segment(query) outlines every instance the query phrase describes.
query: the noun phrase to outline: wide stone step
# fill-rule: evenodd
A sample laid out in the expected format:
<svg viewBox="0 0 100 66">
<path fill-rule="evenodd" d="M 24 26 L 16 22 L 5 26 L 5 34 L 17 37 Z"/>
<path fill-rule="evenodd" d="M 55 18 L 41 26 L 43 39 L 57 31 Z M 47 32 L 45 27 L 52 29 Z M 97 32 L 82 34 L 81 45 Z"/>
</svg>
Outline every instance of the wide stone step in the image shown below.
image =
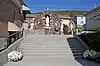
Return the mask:
<svg viewBox="0 0 100 66">
<path fill-rule="evenodd" d="M 42 47 L 37 47 L 39 48 L 33 47 L 35 48 L 31 47 L 22 47 L 19 49 L 26 50 L 70 50 L 70 48 L 64 48 L 52 47 L 44 47 L 46 48 Z"/>
<path fill-rule="evenodd" d="M 75 45 L 70 44 L 69 46 L 72 47 L 84 47 L 84 46 L 79 44 Z"/>
<path fill-rule="evenodd" d="M 25 43 L 27 42 L 19 44 L 23 46 L 24 45 L 67 45 L 69 44 L 64 44 L 55 42 L 53 43 L 54 42 L 42 43 L 43 42 L 39 43 L 34 43 L 36 42 L 32 43 Z M 76 43 L 76 45 L 77 45 L 77 44 Z"/>
<path fill-rule="evenodd" d="M 72 56 L 76 59 L 83 59 L 83 58 L 82 54 L 81 56 Z"/>
<path fill-rule="evenodd" d="M 75 56 L 82 56 L 83 54 L 83 52 L 79 52 L 79 53 L 76 52 L 72 54 Z"/>
<path fill-rule="evenodd" d="M 71 49 L 75 48 L 80 49 L 86 49 L 82 46 L 70 46 Z"/>
<path fill-rule="evenodd" d="M 41 55 L 43 56 L 39 55 L 32 55 L 34 56 L 30 55 L 25 55 L 25 58 L 30 59 L 30 58 L 33 59 L 41 59 L 39 58 L 46 59 L 60 59 L 58 58 L 62 59 L 60 58 L 65 59 L 65 58 L 68 59 L 69 57 L 73 57 L 74 59 L 74 56 L 70 55 L 43 55 L 45 56 Z"/>
<path fill-rule="evenodd" d="M 71 50 L 75 50 L 73 49 L 80 50 L 87 50 L 83 47 L 70 47 Z"/>
<path fill-rule="evenodd" d="M 36 44 L 45 44 L 45 43 L 49 43 L 50 44 L 51 43 L 51 44 L 53 43 L 53 44 L 62 44 L 62 42 L 61 42 L 62 40 L 53 41 L 53 40 L 55 40 L 55 39 L 50 40 L 50 39 L 46 39 L 46 40 L 45 39 L 44 40 L 42 38 L 37 40 L 27 39 L 26 40 L 25 39 L 23 43 L 20 44 L 32 44 L 32 43 L 35 44 L 36 43 Z M 66 40 L 63 39 L 63 41 L 65 41 L 66 42 Z M 37 41 L 40 40 L 39 42 Z M 75 44 L 77 44 L 76 42 Z M 48 41 L 49 40 L 49 41 Z M 53 42 L 52 41 L 53 41 Z"/>
<path fill-rule="evenodd" d="M 70 55 L 24 55 L 25 57 L 29 59 L 30 58 L 34 58 L 32 59 L 40 58 L 38 59 L 43 58 L 43 59 L 47 58 L 46 59 L 48 58 L 53 59 L 51 58 L 55 59 L 56 57 L 56 59 L 60 58 L 65 59 L 66 58 L 67 59 L 69 57 L 73 57 L 74 59 L 74 56 Z M 81 56 L 81 58 L 82 58 L 82 57 Z"/>
<path fill-rule="evenodd" d="M 64 55 L 68 56 L 66 55 L 72 55 L 72 53 L 34 53 L 24 52 L 24 54 L 23 52 L 24 56 L 64 56 L 62 55 L 66 56 Z"/>
<path fill-rule="evenodd" d="M 69 48 L 72 50 L 86 50 L 86 49 L 82 47 L 76 48 L 78 47 Z"/>
<path fill-rule="evenodd" d="M 64 45 L 66 46 L 58 45 L 50 45 L 52 46 L 48 45 L 43 45 L 39 46 L 33 45 L 32 46 L 28 45 L 26 46 L 20 46 L 23 47 L 27 47 L 32 48 L 30 47 L 35 48 L 69 48 L 69 46 L 68 46 Z"/>
<path fill-rule="evenodd" d="M 71 53 L 73 51 L 69 50 L 23 50 L 23 52 L 27 52 L 34 53 L 69 53 L 70 52 Z"/>
<path fill-rule="evenodd" d="M 73 53 L 78 52 L 79 53 L 80 52 L 84 52 L 86 50 L 72 50 Z"/>
<path fill-rule="evenodd" d="M 31 47 L 22 47 L 19 49 L 26 50 L 73 50 L 71 51 L 76 50 L 86 50 L 83 48 L 79 48 L 73 47 L 75 48 L 65 48 L 67 47 L 63 48 L 57 48 L 59 47 L 55 48 L 53 47 L 49 48 L 51 47 L 48 48 L 44 47 L 46 48 L 43 47 L 39 48 L 33 47 L 35 48 Z"/>
<path fill-rule="evenodd" d="M 71 49 L 67 48 L 27 48 L 29 47 L 23 48 L 22 47 L 19 49 L 24 50 L 40 50 L 44 51 L 45 50 L 49 51 L 52 50 L 50 51 L 58 50 L 56 51 L 62 50 L 60 51 L 66 50 L 67 51 Z"/>
</svg>

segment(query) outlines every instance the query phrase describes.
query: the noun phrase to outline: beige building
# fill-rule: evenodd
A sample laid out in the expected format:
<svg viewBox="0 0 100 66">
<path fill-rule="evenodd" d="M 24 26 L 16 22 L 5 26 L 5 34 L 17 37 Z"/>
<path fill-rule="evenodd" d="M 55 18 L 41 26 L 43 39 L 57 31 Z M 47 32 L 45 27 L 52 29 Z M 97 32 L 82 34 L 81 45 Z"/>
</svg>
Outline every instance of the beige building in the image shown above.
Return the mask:
<svg viewBox="0 0 100 66">
<path fill-rule="evenodd" d="M 24 21 L 24 17 L 26 10 L 24 10 L 23 6 L 26 6 L 27 7 L 24 1 L 25 0 L 1 0 L 0 3 L 0 50 L 6 48 L 10 45 L 16 41 L 20 38 L 22 37 L 22 29 L 23 31 L 22 25 Z"/>
</svg>

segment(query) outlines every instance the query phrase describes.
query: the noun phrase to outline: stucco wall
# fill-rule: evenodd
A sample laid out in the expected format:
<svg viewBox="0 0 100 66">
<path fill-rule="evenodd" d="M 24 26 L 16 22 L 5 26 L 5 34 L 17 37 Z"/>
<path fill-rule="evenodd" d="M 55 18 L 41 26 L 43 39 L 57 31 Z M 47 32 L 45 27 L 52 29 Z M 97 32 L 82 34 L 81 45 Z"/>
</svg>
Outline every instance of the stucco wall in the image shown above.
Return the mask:
<svg viewBox="0 0 100 66">
<path fill-rule="evenodd" d="M 8 0 L 4 0 L 4 1 L 0 3 L 0 20 L 4 20 L 9 21 L 7 20 L 13 21 L 14 19 L 14 10 L 15 6 L 9 1 Z"/>
<path fill-rule="evenodd" d="M 7 36 L 8 34 L 8 24 L 9 23 L 5 22 L 0 21 L 0 36 Z"/>
<path fill-rule="evenodd" d="M 25 31 L 26 30 L 28 29 L 28 23 L 23 23 L 23 27 Z"/>
<path fill-rule="evenodd" d="M 61 23 L 61 30 L 63 33 L 63 24 L 67 25 L 68 27 L 70 20 L 66 19 L 63 19 Z"/>
<path fill-rule="evenodd" d="M 64 18 L 62 22 L 64 23 L 62 24 L 68 25 L 70 21 L 71 20 L 65 19 Z"/>
<path fill-rule="evenodd" d="M 13 3 L 9 0 L 5 0 L 1 2 L 0 5 L 0 21 L 7 21 L 5 22 L 11 21 L 12 22 L 17 21 L 16 25 L 19 27 L 21 27 L 21 23 L 20 20 L 21 22 L 23 18 L 21 17 L 23 17 L 21 13 L 21 8 L 19 8 Z"/>
</svg>

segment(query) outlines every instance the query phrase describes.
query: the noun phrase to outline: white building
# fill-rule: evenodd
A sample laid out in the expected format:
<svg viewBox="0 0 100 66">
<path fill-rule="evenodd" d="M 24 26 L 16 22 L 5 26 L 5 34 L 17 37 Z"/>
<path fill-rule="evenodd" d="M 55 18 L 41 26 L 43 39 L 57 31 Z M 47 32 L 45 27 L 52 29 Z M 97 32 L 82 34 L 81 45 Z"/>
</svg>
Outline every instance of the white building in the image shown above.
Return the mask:
<svg viewBox="0 0 100 66">
<path fill-rule="evenodd" d="M 86 16 L 86 29 L 89 30 L 96 30 L 100 29 L 100 6 L 96 8 L 89 12 Z"/>
<path fill-rule="evenodd" d="M 76 15 L 75 17 L 75 21 L 76 27 L 81 27 L 86 24 L 86 17 L 82 15 Z"/>
</svg>

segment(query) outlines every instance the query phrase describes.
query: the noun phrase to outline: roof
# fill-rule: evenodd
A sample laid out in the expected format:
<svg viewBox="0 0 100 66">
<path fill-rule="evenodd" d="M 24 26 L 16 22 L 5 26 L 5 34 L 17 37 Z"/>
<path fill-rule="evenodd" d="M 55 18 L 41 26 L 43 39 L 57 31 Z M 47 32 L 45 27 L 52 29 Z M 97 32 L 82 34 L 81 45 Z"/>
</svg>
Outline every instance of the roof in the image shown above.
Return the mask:
<svg viewBox="0 0 100 66">
<path fill-rule="evenodd" d="M 26 13 L 31 13 L 30 9 L 26 6 L 24 5 L 22 5 L 22 10 L 28 12 Z"/>
<path fill-rule="evenodd" d="M 90 11 L 85 15 L 87 15 L 94 12 L 95 11 L 99 10 L 100 8 L 100 6 L 99 6 L 94 9 Z"/>
<path fill-rule="evenodd" d="M 23 5 L 22 6 L 22 10 L 29 10 L 30 12 L 30 10 L 27 6 Z"/>
</svg>

